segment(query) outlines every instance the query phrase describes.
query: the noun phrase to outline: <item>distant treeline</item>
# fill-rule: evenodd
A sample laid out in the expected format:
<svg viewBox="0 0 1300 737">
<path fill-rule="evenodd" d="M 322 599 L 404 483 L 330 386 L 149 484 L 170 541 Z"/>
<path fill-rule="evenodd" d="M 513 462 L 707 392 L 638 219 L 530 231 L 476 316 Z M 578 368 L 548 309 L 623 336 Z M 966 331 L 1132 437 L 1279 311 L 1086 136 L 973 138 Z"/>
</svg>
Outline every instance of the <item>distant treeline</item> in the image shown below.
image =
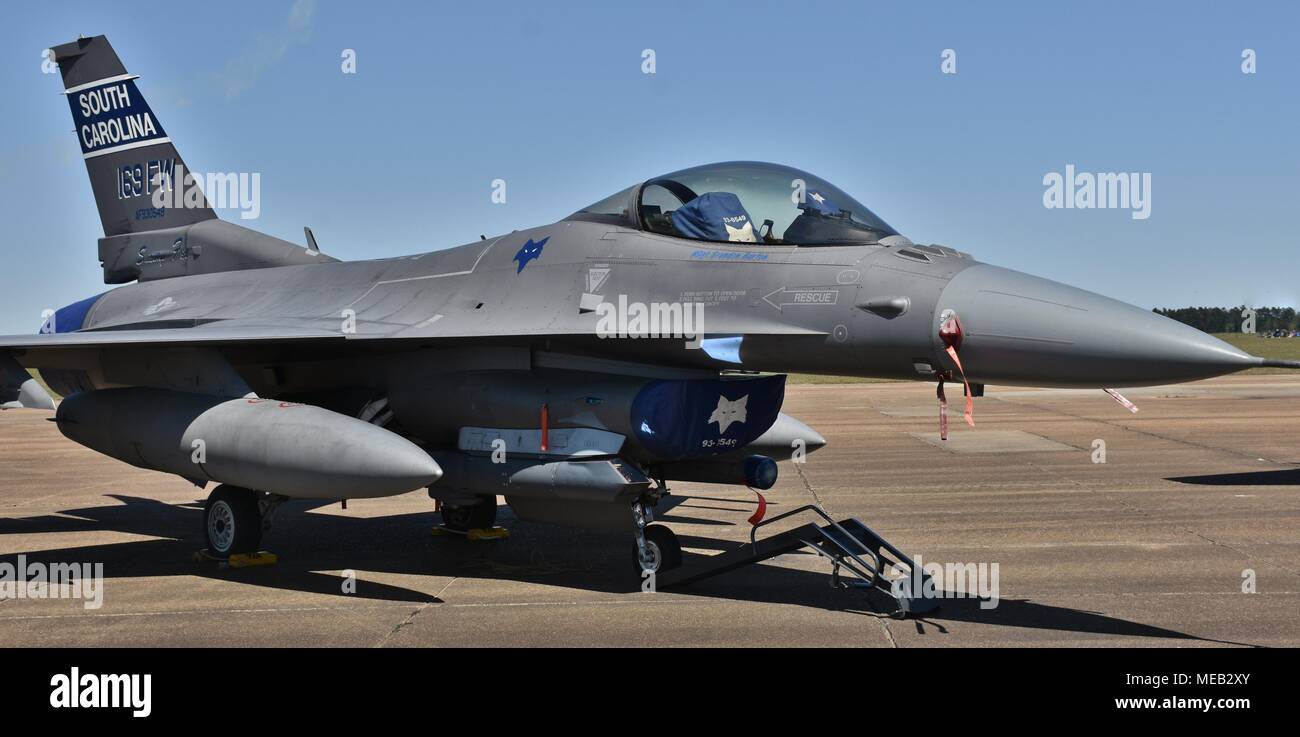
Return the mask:
<svg viewBox="0 0 1300 737">
<path fill-rule="evenodd" d="M 1196 328 L 1205 332 L 1216 333 L 1233 333 L 1242 332 L 1245 305 L 1231 308 L 1211 307 L 1155 308 L 1155 312 Z M 1255 312 L 1255 333 L 1263 333 L 1278 330 L 1293 331 L 1300 328 L 1300 317 L 1294 308 L 1270 307 L 1252 308 Z"/>
</svg>

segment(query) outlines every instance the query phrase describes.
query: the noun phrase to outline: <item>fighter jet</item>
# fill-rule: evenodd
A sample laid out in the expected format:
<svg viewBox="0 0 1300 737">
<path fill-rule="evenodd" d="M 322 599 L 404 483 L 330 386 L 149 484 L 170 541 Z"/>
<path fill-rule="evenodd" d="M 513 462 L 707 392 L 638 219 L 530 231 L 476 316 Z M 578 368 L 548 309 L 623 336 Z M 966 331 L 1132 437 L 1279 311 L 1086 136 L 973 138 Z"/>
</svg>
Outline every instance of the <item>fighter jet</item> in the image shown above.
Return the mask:
<svg viewBox="0 0 1300 737">
<path fill-rule="evenodd" d="M 1097 294 L 985 263 L 951 247 L 915 244 L 849 194 L 813 174 L 771 163 L 733 162 L 701 166 L 647 179 L 552 223 L 414 256 L 344 263 L 321 252 L 308 230 L 307 248 L 219 219 L 193 183 L 173 142 L 106 39 L 100 35 L 53 47 L 104 231 L 97 248 L 105 283 L 119 286 L 56 311 L 37 335 L 0 337 L 0 405 L 52 409 L 56 404 L 26 370 L 35 368 L 58 394 L 57 427 L 77 443 L 138 467 L 174 474 L 211 490 L 204 516 L 205 543 L 216 557 L 255 551 L 275 507 L 288 497 L 343 500 L 428 489 L 449 529 L 465 531 L 492 527 L 501 495 L 521 520 L 628 530 L 638 571 L 663 571 L 681 563 L 681 547 L 667 526 L 649 523 L 671 480 L 771 487 L 781 462 L 822 448 L 823 436 L 781 410 L 787 372 L 927 381 L 962 383 L 967 410 L 986 384 L 1108 388 L 1190 381 L 1261 366 L 1300 368 L 1300 363 L 1257 358 L 1183 324 Z"/>
</svg>

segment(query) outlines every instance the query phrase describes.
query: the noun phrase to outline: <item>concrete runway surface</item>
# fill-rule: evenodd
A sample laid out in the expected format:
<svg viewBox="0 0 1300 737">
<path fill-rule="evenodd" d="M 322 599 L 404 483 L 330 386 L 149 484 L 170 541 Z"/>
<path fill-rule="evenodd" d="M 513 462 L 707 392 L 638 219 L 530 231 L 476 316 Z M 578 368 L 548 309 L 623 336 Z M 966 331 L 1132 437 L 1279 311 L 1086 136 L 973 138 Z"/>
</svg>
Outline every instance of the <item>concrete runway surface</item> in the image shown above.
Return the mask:
<svg viewBox="0 0 1300 737">
<path fill-rule="evenodd" d="M 281 557 L 273 568 L 232 570 L 195 562 L 204 493 L 176 477 L 135 469 L 66 441 L 42 411 L 0 412 L 0 562 L 103 563 L 103 607 L 94 611 L 71 599 L 0 600 L 0 644 L 7 646 L 552 646 L 1291 646 L 1300 644 L 1300 377 L 1245 375 L 1185 385 L 1125 391 L 1142 411 L 1132 415 L 1101 392 L 992 388 L 976 404 L 976 428 L 961 424 L 958 387 L 949 442 L 937 441 L 937 409 L 931 384 L 802 385 L 789 387 L 785 410 L 823 432 L 830 444 L 799 467 L 783 462 L 778 485 L 768 493 L 769 516 L 817 500 L 836 518 L 857 517 L 909 554 L 929 562 L 998 565 L 999 603 L 986 611 L 973 599 L 953 599 L 919 621 L 891 619 L 882 598 L 829 587 L 829 565 L 809 553 L 791 554 L 671 593 L 642 594 L 632 573 L 630 537 L 549 527 L 517 521 L 504 506 L 499 520 L 514 533 L 508 540 L 479 542 L 430 535 L 439 518 L 424 492 L 339 505 L 295 502 L 282 506 L 265 547 Z M 736 546 L 747 538 L 756 497 L 744 488 L 673 483 L 674 506 L 659 517 L 681 536 L 688 558 Z M 355 571 L 356 593 L 343 592 L 343 571 Z M 1094 440 L 1106 443 L 1106 464 L 1094 463 Z M 1242 593 L 1244 575 L 1253 580 L 1257 593 Z"/>
</svg>

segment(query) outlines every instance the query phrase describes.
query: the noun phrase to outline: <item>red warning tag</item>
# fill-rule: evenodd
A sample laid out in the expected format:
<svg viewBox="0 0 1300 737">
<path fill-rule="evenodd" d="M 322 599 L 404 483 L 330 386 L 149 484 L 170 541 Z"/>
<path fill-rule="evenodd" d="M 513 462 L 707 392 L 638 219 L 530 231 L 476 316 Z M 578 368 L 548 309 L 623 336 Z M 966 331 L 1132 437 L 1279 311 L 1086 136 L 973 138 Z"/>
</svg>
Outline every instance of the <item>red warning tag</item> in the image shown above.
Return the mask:
<svg viewBox="0 0 1300 737">
<path fill-rule="evenodd" d="M 549 451 L 549 412 L 547 404 L 542 404 L 540 412 L 540 451 L 544 453 Z"/>
<path fill-rule="evenodd" d="M 940 327 L 939 334 L 945 346 L 946 352 L 955 364 L 963 382 L 965 392 L 964 419 L 969 426 L 974 426 L 973 411 L 973 395 L 958 354 L 963 338 L 963 330 L 959 319 L 954 312 Z M 946 405 L 942 391 L 942 378 L 940 384 L 939 395 L 941 402 L 941 437 L 946 440 Z"/>
<path fill-rule="evenodd" d="M 749 524 L 754 527 L 761 522 L 765 516 L 767 505 L 765 497 L 758 491 L 750 487 L 748 488 L 755 493 L 758 498 L 758 505 L 756 511 L 748 519 Z"/>
</svg>

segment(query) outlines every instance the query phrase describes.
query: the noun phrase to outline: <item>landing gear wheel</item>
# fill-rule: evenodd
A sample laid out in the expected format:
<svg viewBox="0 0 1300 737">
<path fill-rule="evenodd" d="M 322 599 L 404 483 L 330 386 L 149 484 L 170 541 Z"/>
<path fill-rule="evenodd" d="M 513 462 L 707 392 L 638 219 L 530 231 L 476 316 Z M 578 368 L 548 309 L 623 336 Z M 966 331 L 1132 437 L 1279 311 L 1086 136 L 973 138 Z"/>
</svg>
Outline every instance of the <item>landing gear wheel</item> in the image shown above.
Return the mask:
<svg viewBox="0 0 1300 737">
<path fill-rule="evenodd" d="M 204 527 L 208 550 L 216 558 L 228 558 L 231 554 L 251 553 L 256 552 L 260 543 L 263 529 L 258 494 L 251 490 L 222 484 L 211 493 L 205 505 Z"/>
<path fill-rule="evenodd" d="M 656 573 L 679 567 L 682 562 L 682 549 L 675 533 L 665 525 L 653 524 L 644 528 L 646 555 L 643 561 L 639 548 L 634 541 L 633 554 L 636 574 L 640 577 L 646 570 Z"/>
<path fill-rule="evenodd" d="M 478 501 L 471 505 L 464 506 L 443 504 L 441 511 L 444 524 L 447 528 L 460 532 L 466 532 L 472 529 L 488 529 L 494 527 L 497 511 L 496 497 L 480 497 Z"/>
</svg>

